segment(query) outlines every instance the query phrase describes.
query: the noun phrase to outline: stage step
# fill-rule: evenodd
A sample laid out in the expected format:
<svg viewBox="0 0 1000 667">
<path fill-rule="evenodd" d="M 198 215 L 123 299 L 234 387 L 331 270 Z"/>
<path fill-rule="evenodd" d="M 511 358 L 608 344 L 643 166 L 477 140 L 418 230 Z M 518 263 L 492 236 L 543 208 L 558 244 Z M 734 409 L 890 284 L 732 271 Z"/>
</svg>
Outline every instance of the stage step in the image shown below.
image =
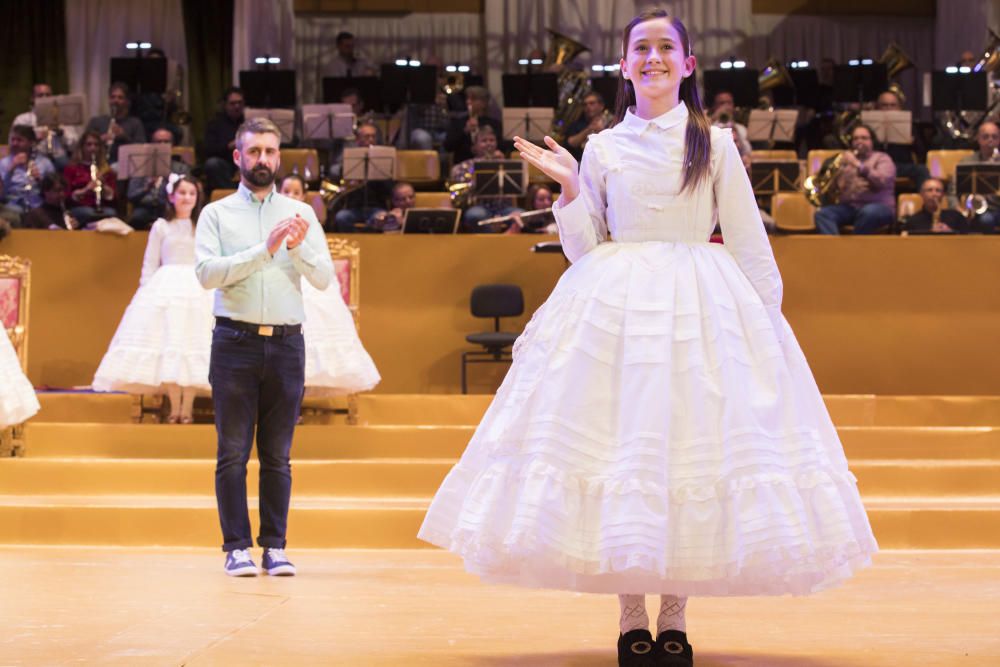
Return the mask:
<svg viewBox="0 0 1000 667">
<path fill-rule="evenodd" d="M 214 496 L 14 496 L 0 496 L 0 544 L 58 544 L 148 546 L 203 546 L 220 541 Z M 293 497 L 289 520 L 289 541 L 297 547 L 326 548 L 407 548 L 425 546 L 415 537 L 429 501 L 426 497 L 401 498 Z M 951 549 L 1000 548 L 1000 496 L 927 501 L 923 499 L 866 499 L 866 507 L 876 535 L 882 549 Z M 256 498 L 251 497 L 251 520 L 257 525 Z"/>
<path fill-rule="evenodd" d="M 208 459 L 20 458 L 3 462 L 0 466 L 0 489 L 3 493 L 30 496 L 57 494 L 75 494 L 101 496 L 128 495 L 200 495 L 213 487 L 215 461 Z M 420 457 L 346 460 L 297 460 L 293 462 L 293 486 L 295 496 L 345 495 L 365 497 L 432 496 L 457 459 Z M 976 460 L 946 461 L 928 460 L 860 460 L 850 464 L 864 496 L 903 496 L 952 497 L 1000 495 L 1000 460 Z M 254 460 L 248 464 L 248 489 L 257 488 L 258 463 Z"/>
<path fill-rule="evenodd" d="M 215 458 L 216 434 L 213 425 L 43 423 L 28 422 L 25 429 L 25 457 L 180 458 Z M 474 432 L 472 425 L 394 425 L 358 426 L 336 425 L 303 425 L 296 428 L 292 451 L 294 460 L 420 457 L 431 458 L 458 458 Z M 848 459 L 1000 459 L 1000 427 L 893 427 L 889 426 L 871 427 L 849 426 L 838 428 Z"/>
</svg>

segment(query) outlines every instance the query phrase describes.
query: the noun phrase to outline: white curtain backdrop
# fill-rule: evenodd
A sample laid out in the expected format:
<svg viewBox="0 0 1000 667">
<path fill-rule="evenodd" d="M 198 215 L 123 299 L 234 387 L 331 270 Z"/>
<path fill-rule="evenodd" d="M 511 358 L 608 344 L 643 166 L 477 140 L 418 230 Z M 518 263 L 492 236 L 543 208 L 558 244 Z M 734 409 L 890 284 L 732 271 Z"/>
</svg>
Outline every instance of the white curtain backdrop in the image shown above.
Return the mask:
<svg viewBox="0 0 1000 667">
<path fill-rule="evenodd" d="M 281 58 L 280 69 L 295 69 L 295 21 L 293 7 L 293 0 L 235 0 L 233 23 L 234 28 L 233 41 L 233 85 L 239 85 L 239 70 L 255 69 L 254 58 L 263 55 L 277 56 Z"/>
<path fill-rule="evenodd" d="M 108 112 L 107 89 L 110 83 L 110 58 L 134 55 L 124 47 L 127 41 L 148 41 L 165 52 L 170 60 L 186 68 L 187 64 L 181 0 L 73 0 L 66 3 L 66 27 L 68 66 L 70 92 L 86 94 L 88 117 Z"/>
<path fill-rule="evenodd" d="M 346 16 L 298 17 L 295 21 L 295 60 L 297 64 L 301 103 L 321 103 L 323 72 L 336 56 L 335 37 L 341 30 L 355 34 L 355 49 L 357 54 L 367 59 L 377 66 L 403 56 L 414 57 L 426 62 L 436 57 L 442 63 L 459 63 L 476 64 L 481 63 L 481 18 L 479 14 L 414 13 L 401 17 Z"/>
</svg>

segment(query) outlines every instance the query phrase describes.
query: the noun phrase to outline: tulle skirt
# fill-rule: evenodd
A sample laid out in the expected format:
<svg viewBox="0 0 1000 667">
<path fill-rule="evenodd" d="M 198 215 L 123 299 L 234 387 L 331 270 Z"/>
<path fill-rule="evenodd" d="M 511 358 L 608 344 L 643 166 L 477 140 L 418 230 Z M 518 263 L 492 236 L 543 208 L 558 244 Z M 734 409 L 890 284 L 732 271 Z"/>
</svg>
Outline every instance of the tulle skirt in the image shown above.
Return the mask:
<svg viewBox="0 0 1000 667">
<path fill-rule="evenodd" d="M 0 428 L 4 428 L 10 425 L 21 423 L 37 413 L 40 407 L 35 391 L 23 371 L 13 346 L 4 329 L 0 325 Z"/>
<path fill-rule="evenodd" d="M 599 593 L 669 593 L 677 595 L 806 594 L 834 584 L 866 564 L 878 549 L 843 449 L 808 366 L 790 328 L 782 321 L 781 342 L 764 306 L 728 251 L 718 244 L 650 243 L 604 243 L 569 268 L 516 342 L 512 366 L 463 455 L 437 492 L 418 536 L 461 555 L 468 570 L 486 581 Z"/>
<path fill-rule="evenodd" d="M 381 378 L 372 359 L 361 343 L 353 318 L 334 281 L 327 290 L 318 290 L 303 279 L 302 290 L 306 320 L 304 326 L 306 392 L 307 396 L 330 396 L 367 391 L 377 385 Z"/>
</svg>

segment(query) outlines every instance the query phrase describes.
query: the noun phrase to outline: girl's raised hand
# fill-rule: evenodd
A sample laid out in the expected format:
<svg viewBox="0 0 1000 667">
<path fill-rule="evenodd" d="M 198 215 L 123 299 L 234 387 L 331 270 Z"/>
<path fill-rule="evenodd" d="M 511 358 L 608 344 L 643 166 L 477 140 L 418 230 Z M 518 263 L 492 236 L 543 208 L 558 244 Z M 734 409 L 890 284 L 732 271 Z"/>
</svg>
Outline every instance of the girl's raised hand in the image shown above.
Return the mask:
<svg viewBox="0 0 1000 667">
<path fill-rule="evenodd" d="M 544 136 L 544 142 L 550 149 L 542 148 L 527 140 L 514 136 L 514 145 L 524 160 L 541 170 L 551 178 L 562 186 L 564 192 L 569 191 L 574 192 L 578 190 L 578 162 L 568 151 L 549 136 Z"/>
</svg>

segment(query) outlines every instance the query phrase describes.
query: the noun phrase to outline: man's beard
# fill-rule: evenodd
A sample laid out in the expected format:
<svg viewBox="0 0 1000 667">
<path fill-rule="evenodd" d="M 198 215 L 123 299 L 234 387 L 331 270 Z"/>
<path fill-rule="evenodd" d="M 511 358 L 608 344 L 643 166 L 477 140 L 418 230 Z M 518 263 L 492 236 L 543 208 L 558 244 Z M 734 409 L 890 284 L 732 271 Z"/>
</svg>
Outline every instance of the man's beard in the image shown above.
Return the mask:
<svg viewBox="0 0 1000 667">
<path fill-rule="evenodd" d="M 264 166 L 259 165 L 251 169 L 241 169 L 241 175 L 246 181 L 257 187 L 266 187 L 274 184 L 275 178 L 275 172 Z"/>
</svg>

